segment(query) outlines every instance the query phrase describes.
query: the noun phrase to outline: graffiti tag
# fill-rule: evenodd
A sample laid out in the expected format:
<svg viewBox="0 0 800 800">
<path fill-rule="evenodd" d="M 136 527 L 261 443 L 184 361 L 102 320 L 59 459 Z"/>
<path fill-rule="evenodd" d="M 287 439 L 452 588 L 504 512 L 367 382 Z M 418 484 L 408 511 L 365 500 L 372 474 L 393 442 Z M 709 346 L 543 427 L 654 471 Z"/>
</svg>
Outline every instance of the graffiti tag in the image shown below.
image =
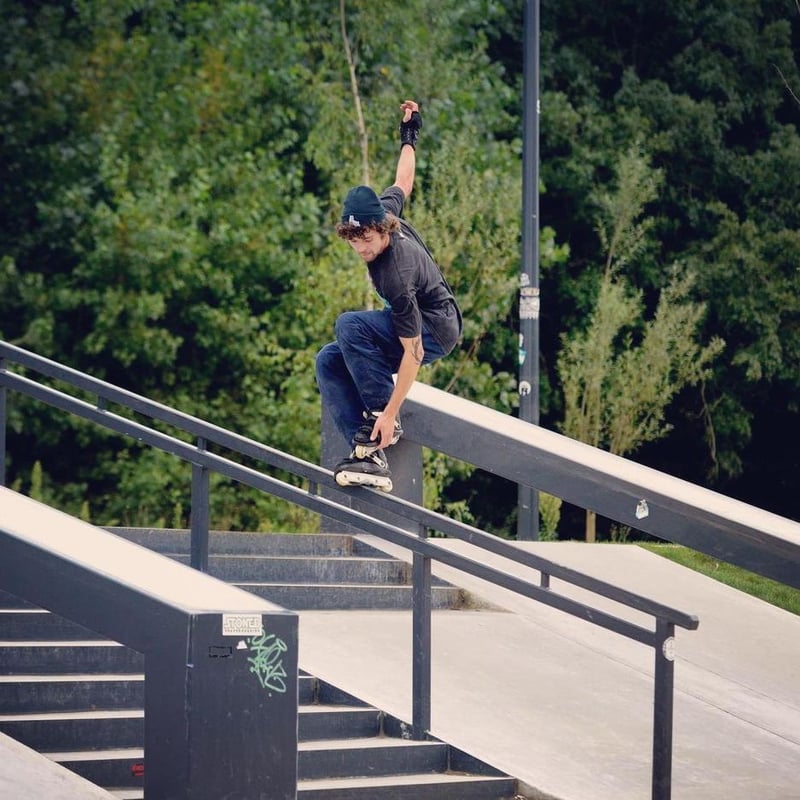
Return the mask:
<svg viewBox="0 0 800 800">
<path fill-rule="evenodd" d="M 286 693 L 287 689 L 285 679 L 287 675 L 283 665 L 282 655 L 288 650 L 285 642 L 273 634 L 264 634 L 260 636 L 248 639 L 249 648 L 256 654 L 246 660 L 251 664 L 250 671 L 257 676 L 262 688 L 278 693 Z"/>
</svg>

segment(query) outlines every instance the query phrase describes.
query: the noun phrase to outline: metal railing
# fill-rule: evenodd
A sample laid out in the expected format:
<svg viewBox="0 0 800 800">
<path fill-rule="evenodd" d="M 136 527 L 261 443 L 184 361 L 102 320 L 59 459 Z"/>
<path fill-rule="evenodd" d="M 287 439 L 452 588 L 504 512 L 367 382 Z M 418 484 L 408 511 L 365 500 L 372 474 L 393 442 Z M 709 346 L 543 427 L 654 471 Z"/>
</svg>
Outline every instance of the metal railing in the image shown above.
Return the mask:
<svg viewBox="0 0 800 800">
<path fill-rule="evenodd" d="M 5 485 L 7 391 L 15 391 L 171 454 L 191 464 L 191 566 L 206 572 L 208 567 L 209 473 L 213 472 L 411 550 L 413 557 L 413 624 L 412 737 L 425 738 L 431 722 L 431 562 L 435 560 L 653 648 L 655 658 L 652 760 L 652 800 L 668 800 L 671 796 L 674 672 L 672 645 L 676 626 L 689 630 L 698 628 L 698 618 L 521 549 L 508 541 L 390 495 L 368 489 L 342 489 L 335 482 L 330 471 L 9 344 L 0 341 L 0 485 Z M 437 545 L 427 536 L 432 529 L 540 572 L 538 585 Z M 551 576 L 655 618 L 651 629 L 556 592 L 550 584 Z M 208 450 L 210 444 L 303 479 L 307 487 L 297 486 Z M 192 436 L 194 444 L 108 410 L 112 404 Z M 93 404 L 9 368 L 13 365 L 94 396 Z M 385 511 L 415 524 L 416 534 L 377 518 Z"/>
</svg>

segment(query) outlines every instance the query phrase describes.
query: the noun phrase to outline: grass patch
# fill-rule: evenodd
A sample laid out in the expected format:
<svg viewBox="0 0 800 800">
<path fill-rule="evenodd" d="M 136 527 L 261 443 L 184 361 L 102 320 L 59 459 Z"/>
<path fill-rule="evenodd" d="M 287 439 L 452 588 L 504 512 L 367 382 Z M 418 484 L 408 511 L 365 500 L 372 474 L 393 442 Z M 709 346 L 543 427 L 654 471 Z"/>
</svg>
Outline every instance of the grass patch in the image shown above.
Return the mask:
<svg viewBox="0 0 800 800">
<path fill-rule="evenodd" d="M 734 588 L 795 614 L 800 615 L 800 590 L 761 576 L 749 571 L 718 560 L 705 554 L 675 544 L 647 543 L 641 542 L 637 545 Z"/>
</svg>

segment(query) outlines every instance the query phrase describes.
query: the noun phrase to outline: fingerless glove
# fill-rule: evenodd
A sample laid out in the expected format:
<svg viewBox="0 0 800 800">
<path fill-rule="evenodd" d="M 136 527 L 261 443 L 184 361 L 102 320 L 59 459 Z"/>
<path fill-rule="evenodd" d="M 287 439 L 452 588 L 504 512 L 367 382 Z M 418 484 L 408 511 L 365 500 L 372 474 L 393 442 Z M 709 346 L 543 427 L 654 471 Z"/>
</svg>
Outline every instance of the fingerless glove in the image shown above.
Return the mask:
<svg viewBox="0 0 800 800">
<path fill-rule="evenodd" d="M 414 111 L 408 121 L 402 121 L 399 127 L 401 147 L 406 144 L 411 145 L 415 150 L 419 134 L 422 125 L 422 119 L 419 112 Z"/>
</svg>

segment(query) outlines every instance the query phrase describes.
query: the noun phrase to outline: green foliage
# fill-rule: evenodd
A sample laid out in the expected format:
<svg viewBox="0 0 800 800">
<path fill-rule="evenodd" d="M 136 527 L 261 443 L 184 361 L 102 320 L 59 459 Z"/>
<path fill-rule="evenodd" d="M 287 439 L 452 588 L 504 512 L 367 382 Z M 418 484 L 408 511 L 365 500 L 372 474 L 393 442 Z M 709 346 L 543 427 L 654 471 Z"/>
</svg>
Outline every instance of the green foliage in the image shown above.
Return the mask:
<svg viewBox="0 0 800 800">
<path fill-rule="evenodd" d="M 677 271 L 670 276 L 670 281 L 660 294 L 654 317 L 646 322 L 638 346 L 629 345 L 619 357 L 610 376 L 606 405 L 608 450 L 618 454 L 632 453 L 644 443 L 660 438 L 668 433 L 670 428 L 664 421 L 665 409 L 685 386 L 694 386 L 710 375 L 710 366 L 723 349 L 723 341 L 717 337 L 704 347 L 697 339 L 705 311 L 704 305 L 691 301 L 691 291 L 694 280 L 691 275 Z"/>
<path fill-rule="evenodd" d="M 314 354 L 331 336 L 337 313 L 373 302 L 362 264 L 332 233 L 347 188 L 365 179 L 380 189 L 394 180 L 398 104 L 409 95 L 421 101 L 425 124 L 418 153 L 418 180 L 408 213 L 440 261 L 466 312 L 465 342 L 457 352 L 423 372 L 423 379 L 510 414 L 517 408 L 518 331 L 515 317 L 521 230 L 522 2 L 410 0 L 398 8 L 362 2 L 201 0 L 183 3 L 80 0 L 72 4 L 3 0 L 3 80 L 0 84 L 0 337 L 307 459 L 318 457 L 319 401 L 313 379 Z M 800 285 L 800 107 L 796 101 L 800 18 L 792 4 L 770 0 L 605 4 L 578 0 L 541 7 L 541 389 L 543 422 L 624 453 L 656 440 L 642 452 L 657 466 L 724 489 L 737 474 L 745 499 L 774 498 L 775 511 L 796 515 L 798 457 L 782 447 L 800 426 Z M 9 408 L 10 481 L 28 489 L 37 467 L 36 490 L 52 502 L 101 522 L 186 522 L 187 468 L 49 409 L 14 399 Z M 495 493 L 467 466 L 432 455 L 426 458 L 428 503 L 481 522 L 511 519 L 512 509 L 493 508 Z M 300 513 L 222 482 L 212 490 L 213 516 L 224 526 L 314 526 Z M 356 82 L 351 83 L 342 31 L 352 56 Z M 726 340 L 726 359 L 715 358 L 718 337 Z"/>
<path fill-rule="evenodd" d="M 539 492 L 538 496 L 539 502 L 539 510 L 540 524 L 539 539 L 542 541 L 551 541 L 557 539 L 557 531 L 561 513 L 562 499 L 543 492 Z"/>
<path fill-rule="evenodd" d="M 656 543 L 638 543 L 641 547 L 738 590 L 795 614 L 800 614 L 800 590 L 727 563 L 712 557 L 679 545 Z"/>
<path fill-rule="evenodd" d="M 723 348 L 718 338 L 704 347 L 697 339 L 705 308 L 691 299 L 693 276 L 676 268 L 667 275 L 667 284 L 660 294 L 653 317 L 646 321 L 641 292 L 632 291 L 620 272 L 644 250 L 652 220 L 641 216 L 645 205 L 655 197 L 661 176 L 649 168 L 648 159 L 636 145 L 621 158 L 614 190 L 600 195 L 600 240 L 604 247 L 605 264 L 596 303 L 585 330 L 564 336 L 564 345 L 557 364 L 564 391 L 565 413 L 562 429 L 569 436 L 620 455 L 632 453 L 645 443 L 663 437 L 670 430 L 664 419 L 666 407 L 685 386 L 695 385 L 708 375 L 708 367 Z"/>
</svg>

